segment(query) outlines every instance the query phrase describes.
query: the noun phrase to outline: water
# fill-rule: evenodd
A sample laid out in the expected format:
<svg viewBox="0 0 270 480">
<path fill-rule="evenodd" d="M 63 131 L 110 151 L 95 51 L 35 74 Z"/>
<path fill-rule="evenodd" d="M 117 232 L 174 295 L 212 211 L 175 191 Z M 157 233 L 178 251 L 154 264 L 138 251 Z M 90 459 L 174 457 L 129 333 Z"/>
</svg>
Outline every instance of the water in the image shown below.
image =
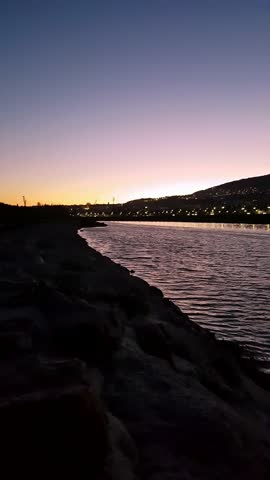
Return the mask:
<svg viewBox="0 0 270 480">
<path fill-rule="evenodd" d="M 249 346 L 260 356 L 270 359 L 270 232 L 269 225 L 255 225 L 201 224 L 158 222 L 109 222 L 106 228 L 84 230 L 82 234 L 87 240 L 89 245 L 115 261 L 135 271 L 137 275 L 159 288 L 195 321 L 213 331 L 220 338 L 234 339 Z"/>
</svg>

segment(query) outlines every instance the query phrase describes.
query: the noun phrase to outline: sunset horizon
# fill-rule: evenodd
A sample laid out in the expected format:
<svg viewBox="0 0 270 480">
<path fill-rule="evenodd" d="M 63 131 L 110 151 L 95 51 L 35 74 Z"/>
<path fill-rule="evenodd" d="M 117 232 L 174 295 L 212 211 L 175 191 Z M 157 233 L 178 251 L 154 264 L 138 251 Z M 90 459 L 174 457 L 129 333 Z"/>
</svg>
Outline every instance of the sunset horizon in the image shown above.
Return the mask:
<svg viewBox="0 0 270 480">
<path fill-rule="evenodd" d="M 5 201 L 0 197 L 0 203 L 6 203 L 10 205 L 19 205 L 23 206 L 24 204 L 23 198 L 25 198 L 27 202 L 27 206 L 46 205 L 77 205 L 96 204 L 94 203 L 101 204 L 123 204 L 130 201 L 138 199 L 157 198 L 175 196 L 191 195 L 201 190 L 205 190 L 209 188 L 215 187 L 232 182 L 250 178 L 254 176 L 243 176 L 238 178 L 234 178 L 222 181 L 218 181 L 213 184 L 212 182 L 201 184 L 198 181 L 197 187 L 190 190 L 188 182 L 181 192 L 176 186 L 170 190 L 165 187 L 158 190 L 154 186 L 152 190 L 148 190 L 148 194 L 141 194 L 138 190 L 138 195 L 134 191 L 134 195 L 130 194 L 123 200 L 119 199 L 116 194 L 112 193 L 107 199 L 104 196 L 104 200 L 98 196 L 91 198 L 91 193 L 89 196 L 85 195 L 85 202 L 82 197 L 81 200 L 74 198 L 74 201 L 63 201 L 63 196 L 61 201 L 61 199 L 52 201 L 48 199 L 44 201 L 39 194 L 39 200 L 33 200 L 31 196 L 31 191 L 29 196 L 24 195 L 18 196 L 18 201 Z M 255 175 L 254 178 L 270 175 L 268 173 L 264 173 L 261 175 Z M 197 185 L 193 182 L 190 182 L 190 185 Z"/>
<path fill-rule="evenodd" d="M 137 2 L 118 0 L 112 5 L 107 0 L 88 2 L 84 0 L 14 1 L 1 3 L 0 28 L 0 104 L 0 161 L 1 166 L 0 193 L 1 201 L 20 205 L 24 194 L 30 203 L 62 203 L 111 202 L 114 197 L 118 203 L 141 197 L 185 194 L 239 178 L 262 175 L 269 169 L 270 143 L 269 137 L 270 69 L 268 58 L 270 39 L 270 2 L 257 0 L 217 1 L 141 0 Z"/>
</svg>

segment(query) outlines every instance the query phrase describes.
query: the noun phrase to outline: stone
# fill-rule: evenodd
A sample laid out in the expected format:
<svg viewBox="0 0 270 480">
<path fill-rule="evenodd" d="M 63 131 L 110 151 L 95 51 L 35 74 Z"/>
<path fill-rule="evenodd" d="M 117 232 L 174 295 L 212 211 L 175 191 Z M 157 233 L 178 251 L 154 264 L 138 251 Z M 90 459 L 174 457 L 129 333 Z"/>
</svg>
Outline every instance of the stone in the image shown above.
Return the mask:
<svg viewBox="0 0 270 480">
<path fill-rule="evenodd" d="M 3 478 L 17 478 L 18 470 L 24 478 L 33 479 L 53 479 L 68 478 L 73 479 L 86 477 L 96 479 L 103 472 L 105 460 L 108 454 L 109 446 L 106 418 L 100 402 L 93 394 L 85 389 L 79 389 L 60 392 L 36 394 L 12 400 L 0 406 L 1 442 L 1 470 L 5 473 Z"/>
</svg>

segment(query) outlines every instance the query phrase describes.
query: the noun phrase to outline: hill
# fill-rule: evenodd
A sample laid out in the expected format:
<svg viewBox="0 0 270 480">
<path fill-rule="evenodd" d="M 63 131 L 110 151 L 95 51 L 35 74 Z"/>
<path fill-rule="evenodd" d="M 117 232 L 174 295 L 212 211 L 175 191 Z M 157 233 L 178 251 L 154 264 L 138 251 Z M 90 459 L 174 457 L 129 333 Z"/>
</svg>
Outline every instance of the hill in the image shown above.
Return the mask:
<svg viewBox="0 0 270 480">
<path fill-rule="evenodd" d="M 198 198 L 211 198 L 232 196 L 233 195 L 245 197 L 260 195 L 270 195 L 270 174 L 262 176 L 247 178 L 230 182 L 213 187 L 203 190 L 197 192 L 193 194 Z"/>
<path fill-rule="evenodd" d="M 221 201 L 227 204 L 238 203 L 239 200 L 247 202 L 254 201 L 262 202 L 270 197 L 270 174 L 261 176 L 243 179 L 230 182 L 203 190 L 195 192 L 189 195 L 163 197 L 154 199 L 154 198 L 139 199 L 127 202 L 123 205 L 131 207 L 143 205 L 156 206 L 159 210 L 166 207 L 175 208 L 184 206 L 187 207 L 187 202 L 191 205 L 199 206 L 198 204 L 205 200 L 212 204 L 214 200 L 215 205 Z"/>
<path fill-rule="evenodd" d="M 179 220 L 195 216 L 199 219 L 209 218 L 213 216 L 222 218 L 226 221 L 244 221 L 248 214 L 251 222 L 258 220 L 258 215 L 263 216 L 263 223 L 268 223 L 270 200 L 270 174 L 261 176 L 243 179 L 230 182 L 186 195 L 181 195 L 169 196 L 158 198 L 144 198 L 132 200 L 123 204 L 109 205 L 94 205 L 86 209 L 90 216 L 95 216 L 113 219 L 141 219 L 145 218 L 170 220 L 171 219 Z M 256 215 L 256 219 L 252 218 Z"/>
</svg>

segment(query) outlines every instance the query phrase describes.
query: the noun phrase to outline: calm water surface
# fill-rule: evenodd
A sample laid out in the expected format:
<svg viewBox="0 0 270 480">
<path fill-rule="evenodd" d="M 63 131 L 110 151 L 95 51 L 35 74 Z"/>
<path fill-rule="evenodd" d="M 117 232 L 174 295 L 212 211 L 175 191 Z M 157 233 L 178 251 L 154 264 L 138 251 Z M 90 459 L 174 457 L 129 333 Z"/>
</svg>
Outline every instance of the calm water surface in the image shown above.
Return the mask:
<svg viewBox="0 0 270 480">
<path fill-rule="evenodd" d="M 143 278 L 151 284 L 158 287 L 195 321 L 215 332 L 219 337 L 235 339 L 250 346 L 261 356 L 270 358 L 270 228 L 265 225 L 252 226 L 246 225 L 175 223 L 165 222 L 109 222 L 106 228 L 84 230 L 81 235 L 88 240 L 89 245 L 113 260 L 131 269 L 135 270 L 135 274 Z"/>
</svg>

